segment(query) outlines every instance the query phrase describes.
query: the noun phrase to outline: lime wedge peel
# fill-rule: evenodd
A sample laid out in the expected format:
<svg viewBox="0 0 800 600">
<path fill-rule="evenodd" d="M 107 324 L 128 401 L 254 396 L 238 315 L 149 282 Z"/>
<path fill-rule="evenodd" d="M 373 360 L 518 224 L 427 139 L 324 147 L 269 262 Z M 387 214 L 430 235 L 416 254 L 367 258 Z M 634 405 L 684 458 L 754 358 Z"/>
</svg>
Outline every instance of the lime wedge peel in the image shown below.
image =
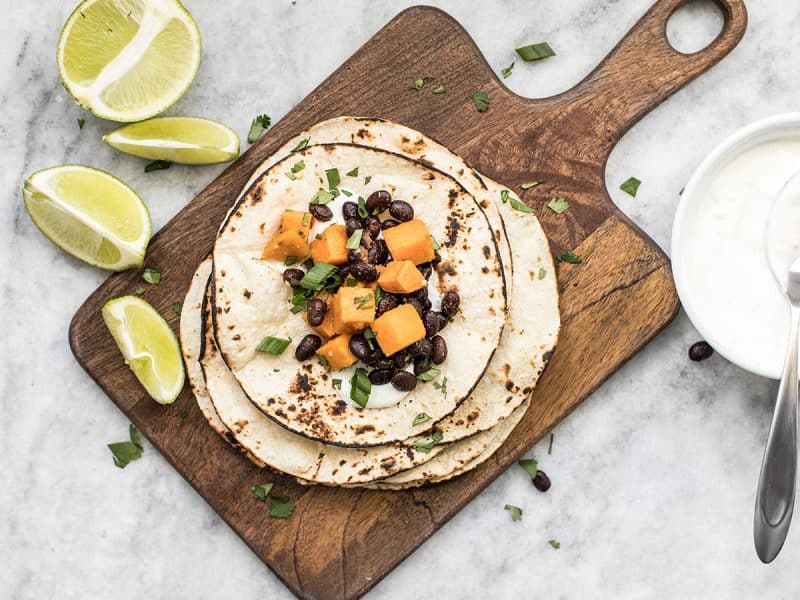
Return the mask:
<svg viewBox="0 0 800 600">
<path fill-rule="evenodd" d="M 172 329 L 160 314 L 147 302 L 140 297 L 128 295 L 108 301 L 102 308 L 102 317 L 124 358 L 126 363 L 151 397 L 160 404 L 172 404 L 183 389 L 185 379 L 184 367 L 178 340 Z"/>
<path fill-rule="evenodd" d="M 142 265 L 152 231 L 152 226 L 148 209 L 140 197 L 128 185 L 105 171 L 82 165 L 62 165 L 35 172 L 25 181 L 22 190 L 24 204 L 33 221 L 46 237 L 64 251 L 91 265 L 110 270 L 117 271 Z"/>
<path fill-rule="evenodd" d="M 196 22 L 178 0 L 84 0 L 68 18 L 62 29 L 57 46 L 57 63 L 62 82 L 67 90 L 79 104 L 101 118 L 123 122 L 139 121 L 161 113 L 178 100 L 192 83 L 199 68 L 202 51 L 200 32 Z"/>
<path fill-rule="evenodd" d="M 210 164 L 231 161 L 238 157 L 240 145 L 239 136 L 235 131 L 224 125 L 208 119 L 189 117 L 162 117 L 123 126 L 103 136 L 103 141 L 117 150 L 136 156 L 153 160 L 161 160 L 185 164 Z"/>
</svg>

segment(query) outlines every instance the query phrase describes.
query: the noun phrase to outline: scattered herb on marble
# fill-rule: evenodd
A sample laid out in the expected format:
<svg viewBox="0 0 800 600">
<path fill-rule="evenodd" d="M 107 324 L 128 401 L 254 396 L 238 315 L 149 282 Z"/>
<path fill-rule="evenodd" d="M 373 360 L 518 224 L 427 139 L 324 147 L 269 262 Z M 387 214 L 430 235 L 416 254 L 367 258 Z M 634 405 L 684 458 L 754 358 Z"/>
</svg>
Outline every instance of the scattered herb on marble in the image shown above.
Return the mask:
<svg viewBox="0 0 800 600">
<path fill-rule="evenodd" d="M 512 73 L 513 69 L 515 65 L 515 61 L 512 61 L 512 63 L 506 67 L 501 70 L 502 77 L 504 78 L 508 78 Z"/>
<path fill-rule="evenodd" d="M 423 412 L 416 415 L 412 423 L 413 426 L 417 426 L 431 420 L 431 417 L 427 414 Z"/>
<path fill-rule="evenodd" d="M 517 464 L 522 467 L 529 475 L 533 479 L 536 475 L 538 468 L 538 462 L 534 457 L 529 459 L 520 459 Z"/>
<path fill-rule="evenodd" d="M 550 539 L 549 541 L 548 539 L 548 543 L 552 548 L 556 549 L 559 549 L 560 547 L 560 542 L 554 539 Z"/>
<path fill-rule="evenodd" d="M 132 423 L 129 427 L 129 435 L 130 441 L 119 442 L 106 445 L 112 453 L 115 466 L 122 469 L 126 467 L 131 462 L 139 459 L 142 455 L 143 449 L 138 431 Z"/>
<path fill-rule="evenodd" d="M 557 214 L 561 214 L 569 210 L 570 206 L 569 202 L 563 197 L 553 197 L 548 204 L 547 207 Z"/>
<path fill-rule="evenodd" d="M 287 339 L 270 336 L 263 339 L 256 348 L 256 351 L 276 355 L 281 355 L 286 349 L 292 341 L 291 337 Z"/>
<path fill-rule="evenodd" d="M 432 90 L 432 94 L 444 94 L 446 91 L 445 86 L 440 84 L 440 85 L 435 88 Z"/>
<path fill-rule="evenodd" d="M 516 49 L 517 54 L 526 62 L 539 60 L 554 56 L 557 54 L 555 52 L 547 42 L 541 42 L 527 45 Z"/>
<path fill-rule="evenodd" d="M 582 261 L 574 252 L 570 251 L 557 256 L 556 261 L 566 263 L 573 264 L 580 264 Z"/>
<path fill-rule="evenodd" d="M 261 114 L 253 119 L 250 126 L 247 137 L 247 141 L 251 144 L 257 141 L 271 124 L 271 120 L 269 116 L 265 114 Z M 295 150 L 299 149 L 299 143 Z"/>
<path fill-rule="evenodd" d="M 482 91 L 476 91 L 472 94 L 471 99 L 479 113 L 483 113 L 487 111 L 489 107 L 490 100 L 488 94 Z"/>
<path fill-rule="evenodd" d="M 520 186 L 521 189 L 526 190 L 530 189 L 541 184 L 543 182 L 539 181 L 530 181 L 528 182 L 522 183 Z"/>
<path fill-rule="evenodd" d="M 153 171 L 164 170 L 168 169 L 172 166 L 172 162 L 164 160 L 155 160 L 145 165 L 144 170 L 145 174 Z"/>
<path fill-rule="evenodd" d="M 250 488 L 254 496 L 257 500 L 261 502 L 265 502 L 269 496 L 274 484 L 272 483 L 265 483 L 263 484 L 255 485 Z"/>
<path fill-rule="evenodd" d="M 620 190 L 624 191 L 630 195 L 630 196 L 635 197 L 639 188 L 641 181 L 634 177 L 631 177 L 620 185 Z"/>
<path fill-rule="evenodd" d="M 551 455 L 552 453 L 554 438 L 554 433 L 551 432 L 549 439 L 548 450 L 548 455 Z"/>
<path fill-rule="evenodd" d="M 149 267 L 144 269 L 142 277 L 148 284 L 156 285 L 160 283 L 162 278 L 161 273 L 155 269 Z"/>
<path fill-rule="evenodd" d="M 77 120 L 79 128 L 79 129 L 83 129 L 85 123 L 85 119 L 81 118 L 78 118 Z"/>
<path fill-rule="evenodd" d="M 517 521 L 521 520 L 522 516 L 522 509 L 516 506 L 507 504 L 504 508 L 509 511 L 511 515 L 512 521 Z"/>
</svg>

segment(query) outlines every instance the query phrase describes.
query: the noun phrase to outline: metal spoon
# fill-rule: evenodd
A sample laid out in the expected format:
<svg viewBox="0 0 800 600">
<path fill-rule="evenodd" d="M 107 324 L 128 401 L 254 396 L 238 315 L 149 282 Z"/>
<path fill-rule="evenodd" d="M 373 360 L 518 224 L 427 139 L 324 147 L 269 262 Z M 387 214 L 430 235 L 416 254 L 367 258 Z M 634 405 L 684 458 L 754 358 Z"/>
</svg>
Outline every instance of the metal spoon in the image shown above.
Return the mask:
<svg viewBox="0 0 800 600">
<path fill-rule="evenodd" d="M 756 552 L 762 562 L 769 563 L 777 556 L 783 545 L 790 526 L 794 508 L 797 470 L 798 350 L 798 330 L 800 326 L 800 244 L 787 247 L 784 240 L 800 239 L 800 172 L 789 180 L 779 193 L 773 205 L 767 226 L 766 239 L 767 258 L 772 272 L 785 294 L 790 307 L 790 331 L 782 375 L 759 478 L 754 519 L 754 537 Z"/>
</svg>

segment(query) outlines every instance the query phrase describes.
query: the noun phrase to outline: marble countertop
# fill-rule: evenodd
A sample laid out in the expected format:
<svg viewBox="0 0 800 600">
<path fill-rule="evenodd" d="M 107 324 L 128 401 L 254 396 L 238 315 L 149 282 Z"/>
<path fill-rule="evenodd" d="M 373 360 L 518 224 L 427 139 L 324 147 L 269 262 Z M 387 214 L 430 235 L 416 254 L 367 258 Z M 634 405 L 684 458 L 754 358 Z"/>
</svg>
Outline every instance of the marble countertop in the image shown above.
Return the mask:
<svg viewBox="0 0 800 600">
<path fill-rule="evenodd" d="M 223 169 L 178 167 L 144 175 L 141 161 L 112 151 L 99 140 L 112 126 L 83 113 L 61 87 L 54 62 L 59 27 L 75 3 L 32 0 L 5 6 L 0 24 L 0 140 L 4 148 L 0 182 L 0 299 L 4 321 L 0 363 L 0 598 L 288 598 L 291 594 L 149 444 L 142 459 L 123 471 L 115 468 L 105 444 L 126 438 L 128 422 L 74 361 L 66 341 L 70 316 L 106 275 L 66 257 L 41 236 L 23 210 L 19 188 L 28 173 L 57 163 L 85 162 L 108 170 L 130 183 L 148 202 L 157 230 Z M 800 560 L 800 524 L 791 531 L 783 554 L 769 567 L 755 558 L 751 529 L 755 485 L 777 384 L 742 371 L 717 355 L 702 364 L 688 361 L 687 349 L 699 335 L 683 314 L 556 428 L 552 455 L 541 443 L 533 452 L 554 483 L 548 494 L 537 493 L 521 469 L 510 469 L 385 579 L 369 595 L 374 598 L 519 598 L 650 597 L 789 598 L 800 593 L 795 561 Z M 656 109 L 627 134 L 610 157 L 606 177 L 613 199 L 667 251 L 678 193 L 699 161 L 724 137 L 749 121 L 798 108 L 796 40 L 800 5 L 790 0 L 749 0 L 750 26 L 742 43 L 721 63 Z M 252 116 L 264 112 L 278 120 L 401 8 L 412 3 L 232 0 L 224 3 L 185 0 L 203 32 L 204 60 L 194 86 L 169 113 L 200 115 L 226 122 L 245 136 Z M 650 0 L 565 0 L 550 3 L 507 0 L 476 5 L 466 0 L 434 1 L 461 21 L 497 70 L 512 61 L 515 46 L 547 39 L 559 53 L 555 59 L 517 66 L 507 84 L 517 93 L 538 98 L 560 92 L 580 80 L 649 6 Z M 702 1 L 676 17 L 670 26 L 674 41 L 686 49 L 714 35 L 722 18 Z M 636 198 L 627 197 L 617 186 L 632 174 L 644 181 Z M 523 520 L 512 523 L 504 504 L 523 507 Z M 547 545 L 550 538 L 560 540 L 560 550 Z"/>
</svg>

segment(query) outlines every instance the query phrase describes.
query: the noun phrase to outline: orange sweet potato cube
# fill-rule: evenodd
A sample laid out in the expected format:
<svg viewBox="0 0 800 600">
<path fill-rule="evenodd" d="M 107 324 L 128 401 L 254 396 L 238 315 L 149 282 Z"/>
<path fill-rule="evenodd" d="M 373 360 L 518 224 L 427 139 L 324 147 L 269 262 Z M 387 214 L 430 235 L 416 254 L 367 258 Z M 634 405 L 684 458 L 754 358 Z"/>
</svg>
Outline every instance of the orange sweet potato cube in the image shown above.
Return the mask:
<svg viewBox="0 0 800 600">
<path fill-rule="evenodd" d="M 347 367 L 356 362 L 357 358 L 349 349 L 350 334 L 341 334 L 331 339 L 323 345 L 317 351 L 317 355 L 323 357 L 327 360 L 331 370 L 339 370 Z"/>
<path fill-rule="evenodd" d="M 321 233 L 319 238 L 312 241 L 310 247 L 311 254 L 315 263 L 322 262 L 335 265 L 342 265 L 347 263 L 348 256 L 348 252 L 346 248 L 347 236 L 345 226 L 340 224 L 332 224 Z"/>
<path fill-rule="evenodd" d="M 295 230 L 291 230 L 280 233 L 269 241 L 262 252 L 262 259 L 277 259 L 282 260 L 290 256 L 294 256 L 300 261 L 309 254 L 309 247 L 307 241 L 307 236 L 304 236 L 301 231 Z"/>
<path fill-rule="evenodd" d="M 352 287 L 341 286 L 335 296 L 333 303 L 334 326 L 335 330 L 341 333 L 355 333 L 363 330 L 375 320 L 375 313 L 376 305 L 374 291 L 360 286 Z"/>
<path fill-rule="evenodd" d="M 313 219 L 311 214 L 307 212 L 287 210 L 283 213 L 281 222 L 280 231 L 282 233 L 290 231 L 299 231 L 303 232 L 303 237 L 308 238 Z"/>
<path fill-rule="evenodd" d="M 427 282 L 422 274 L 411 260 L 394 260 L 381 270 L 378 283 L 382 289 L 390 293 L 407 294 L 418 290 L 426 286 Z"/>
<path fill-rule="evenodd" d="M 425 337 L 426 332 L 423 322 L 414 307 L 408 304 L 403 304 L 385 313 L 375 320 L 371 327 L 382 350 L 388 357 Z"/>
<path fill-rule="evenodd" d="M 434 257 L 434 251 L 433 244 L 426 226 L 420 219 L 413 219 L 383 231 L 384 239 L 394 261 L 409 260 L 416 265 L 431 261 Z"/>
</svg>

